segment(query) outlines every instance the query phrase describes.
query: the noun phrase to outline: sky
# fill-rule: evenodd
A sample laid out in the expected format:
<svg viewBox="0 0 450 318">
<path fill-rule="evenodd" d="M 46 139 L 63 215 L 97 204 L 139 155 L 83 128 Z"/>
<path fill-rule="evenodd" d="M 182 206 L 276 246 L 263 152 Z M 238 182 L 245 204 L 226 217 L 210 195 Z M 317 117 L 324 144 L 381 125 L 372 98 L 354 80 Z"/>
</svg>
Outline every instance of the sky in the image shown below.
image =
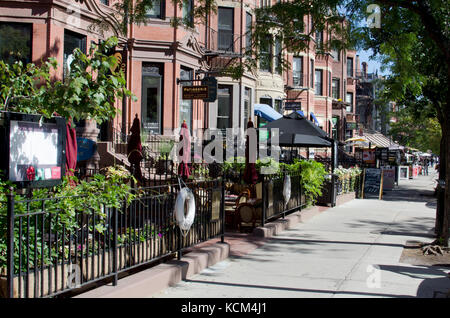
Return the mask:
<svg viewBox="0 0 450 318">
<path fill-rule="evenodd" d="M 368 66 L 368 73 L 375 73 L 376 70 L 378 70 L 378 74 L 381 75 L 389 75 L 389 70 L 381 71 L 381 63 L 376 60 L 372 60 L 368 57 L 370 57 L 372 53 L 372 51 L 361 51 L 363 50 L 356 52 L 359 56 L 360 65 L 362 62 L 367 62 Z M 361 69 L 361 65 L 360 66 Z"/>
</svg>

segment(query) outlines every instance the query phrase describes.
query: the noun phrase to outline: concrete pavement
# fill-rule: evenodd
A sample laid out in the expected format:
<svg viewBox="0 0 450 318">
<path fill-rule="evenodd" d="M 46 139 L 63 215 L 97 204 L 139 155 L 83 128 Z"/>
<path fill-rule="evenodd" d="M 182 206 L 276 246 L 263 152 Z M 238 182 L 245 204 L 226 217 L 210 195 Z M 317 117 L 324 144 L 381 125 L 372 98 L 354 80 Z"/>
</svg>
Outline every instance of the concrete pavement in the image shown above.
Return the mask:
<svg viewBox="0 0 450 318">
<path fill-rule="evenodd" d="M 444 292 L 450 290 L 449 267 L 428 266 L 415 266 L 399 262 L 406 241 L 432 242 L 435 217 L 435 199 L 432 195 L 437 175 L 432 173 L 428 176 L 421 176 L 417 179 L 401 181 L 399 189 L 385 192 L 383 200 L 372 199 L 354 200 L 318 214 L 304 223 L 299 223 L 271 238 L 265 239 L 249 253 L 230 257 L 173 286 L 151 296 L 157 298 L 228 298 L 250 297 L 257 298 L 323 297 L 432 297 L 436 291 Z"/>
</svg>

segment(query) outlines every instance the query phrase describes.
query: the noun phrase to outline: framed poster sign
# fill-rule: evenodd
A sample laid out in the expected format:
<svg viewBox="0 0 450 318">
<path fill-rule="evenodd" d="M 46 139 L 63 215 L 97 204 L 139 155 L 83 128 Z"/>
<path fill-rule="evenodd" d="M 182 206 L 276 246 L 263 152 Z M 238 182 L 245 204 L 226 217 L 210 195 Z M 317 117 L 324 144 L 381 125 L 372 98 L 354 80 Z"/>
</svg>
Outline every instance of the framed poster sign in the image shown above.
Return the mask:
<svg viewBox="0 0 450 318">
<path fill-rule="evenodd" d="M 4 171 L 7 178 L 20 188 L 35 187 L 49 187 L 59 184 L 65 173 L 65 160 L 66 126 L 65 118 L 59 117 L 55 117 L 46 119 L 39 115 L 34 115 L 10 112 L 0 112 L 0 136 L 1 144 L 0 146 L 2 155 L 0 159 L 0 169 Z"/>
</svg>

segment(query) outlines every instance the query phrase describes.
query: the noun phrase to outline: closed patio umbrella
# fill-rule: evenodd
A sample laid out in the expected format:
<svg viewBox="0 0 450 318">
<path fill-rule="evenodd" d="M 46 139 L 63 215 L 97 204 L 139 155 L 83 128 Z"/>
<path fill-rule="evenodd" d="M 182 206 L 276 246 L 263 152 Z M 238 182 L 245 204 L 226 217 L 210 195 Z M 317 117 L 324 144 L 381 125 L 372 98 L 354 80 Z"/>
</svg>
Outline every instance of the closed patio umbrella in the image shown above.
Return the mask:
<svg viewBox="0 0 450 318">
<path fill-rule="evenodd" d="M 143 158 L 142 152 L 142 148 L 140 132 L 140 121 L 137 114 L 136 115 L 132 125 L 131 130 L 130 128 L 131 135 L 128 141 L 127 147 L 127 151 L 128 159 L 134 169 L 134 175 L 136 179 L 140 182 L 142 182 L 142 174 L 140 164 Z"/>
<path fill-rule="evenodd" d="M 74 175 L 73 171 L 76 169 L 77 161 L 77 144 L 76 131 L 75 129 L 71 127 L 71 125 L 70 120 L 66 125 L 66 170 L 65 175 L 69 176 L 73 176 Z M 71 185 L 75 186 L 74 185 L 74 182 L 71 181 Z"/>
<path fill-rule="evenodd" d="M 250 136 L 246 136 L 245 158 L 245 167 L 244 174 L 243 178 L 246 183 L 251 185 L 256 183 L 258 177 L 256 169 L 256 148 L 254 149 L 250 149 Z M 254 128 L 253 122 L 250 119 L 247 125 L 247 130 L 250 128 Z M 256 146 L 256 142 L 255 145 Z"/>
</svg>

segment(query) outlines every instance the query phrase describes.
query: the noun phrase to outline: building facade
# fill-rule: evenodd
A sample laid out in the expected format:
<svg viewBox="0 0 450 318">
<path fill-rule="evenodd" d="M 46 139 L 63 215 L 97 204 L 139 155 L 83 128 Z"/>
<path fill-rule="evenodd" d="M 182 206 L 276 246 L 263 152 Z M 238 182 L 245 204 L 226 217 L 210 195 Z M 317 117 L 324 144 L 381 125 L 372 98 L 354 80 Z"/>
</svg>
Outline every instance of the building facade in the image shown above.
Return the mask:
<svg viewBox="0 0 450 318">
<path fill-rule="evenodd" d="M 62 80 L 66 74 L 72 52 L 76 47 L 87 53 L 92 43 L 96 43 L 111 35 L 118 36 L 120 44 L 117 50 L 122 51 L 126 44 L 126 74 L 127 86 L 138 99 L 134 100 L 116 101 L 117 107 L 122 110 L 121 114 L 99 127 L 101 140 L 110 140 L 113 131 L 128 132 L 136 114 L 141 120 L 143 133 L 170 136 L 185 121 L 195 139 L 205 128 L 217 128 L 223 131 L 227 128 L 245 128 L 248 120 L 259 121 L 254 115 L 254 104 L 268 104 L 281 114 L 300 109 L 306 118 L 313 121 L 330 135 L 342 141 L 354 135 L 356 87 L 356 51 L 317 52 L 322 42 L 329 40 L 329 32 L 321 31 L 310 39 L 307 50 L 298 54 L 287 53 L 276 39 L 273 44 L 262 49 L 262 58 L 255 73 L 245 72 L 240 80 L 220 75 L 221 70 L 231 63 L 245 63 L 242 53 L 249 47 L 251 27 L 255 22 L 254 8 L 271 4 L 267 1 L 234 0 L 217 0 L 217 13 L 209 15 L 206 23 L 194 23 L 190 26 L 174 27 L 171 22 L 172 18 L 189 18 L 194 2 L 190 0 L 181 7 L 168 0 L 155 1 L 153 8 L 148 10 L 146 24 L 129 25 L 126 35 L 118 32 L 112 0 L 66 0 L 30 1 L 9 0 L 0 2 L 0 40 L 12 31 L 19 36 L 24 45 L 21 58 L 26 62 L 39 63 L 52 55 L 62 67 L 53 75 Z M 182 86 L 197 84 L 207 75 L 216 77 L 218 82 L 217 100 L 209 103 L 199 100 L 182 99 Z M 92 28 L 94 21 L 100 19 L 110 27 L 104 33 Z M 281 56 L 287 59 L 291 66 L 287 71 L 280 68 Z M 304 17 L 308 30 L 312 28 L 311 18 Z M 6 52 L 9 44 L 4 40 L 0 47 Z M 6 53 L 2 53 L 1 59 L 9 58 Z"/>
</svg>

